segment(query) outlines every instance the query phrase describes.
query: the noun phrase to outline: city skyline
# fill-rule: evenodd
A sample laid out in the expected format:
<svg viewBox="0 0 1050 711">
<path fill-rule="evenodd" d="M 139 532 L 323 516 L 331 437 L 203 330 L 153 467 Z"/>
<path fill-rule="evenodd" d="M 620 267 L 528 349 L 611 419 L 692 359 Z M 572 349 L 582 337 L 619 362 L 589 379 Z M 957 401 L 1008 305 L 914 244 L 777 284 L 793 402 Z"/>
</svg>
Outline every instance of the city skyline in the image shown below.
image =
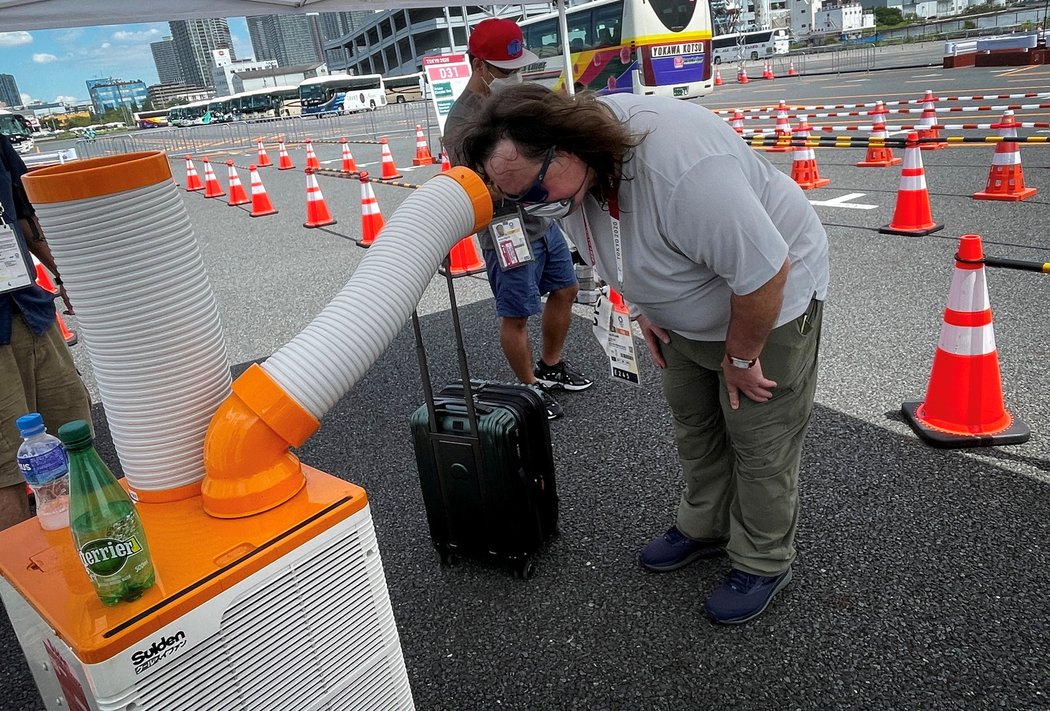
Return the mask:
<svg viewBox="0 0 1050 711">
<path fill-rule="evenodd" d="M 24 104 L 32 101 L 78 103 L 88 103 L 86 81 L 111 77 L 128 81 L 140 80 L 149 85 L 159 82 L 150 44 L 171 35 L 168 23 L 137 23 L 52 30 L 0 32 L 0 72 L 15 76 Z M 227 20 L 237 58 L 250 58 L 254 55 L 245 19 L 240 17 Z"/>
</svg>

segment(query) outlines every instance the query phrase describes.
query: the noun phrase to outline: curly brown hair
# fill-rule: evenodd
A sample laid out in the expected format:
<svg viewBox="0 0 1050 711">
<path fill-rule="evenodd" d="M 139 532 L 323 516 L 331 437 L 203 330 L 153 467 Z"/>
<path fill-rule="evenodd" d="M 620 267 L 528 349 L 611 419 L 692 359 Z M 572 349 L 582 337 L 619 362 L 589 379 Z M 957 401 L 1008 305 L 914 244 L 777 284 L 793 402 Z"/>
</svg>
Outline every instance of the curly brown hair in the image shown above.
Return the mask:
<svg viewBox="0 0 1050 711">
<path fill-rule="evenodd" d="M 449 140 L 459 144 L 459 151 L 463 164 L 484 175 L 484 164 L 501 140 L 508 139 L 515 143 L 524 157 L 540 162 L 551 146 L 577 156 L 594 171 L 597 177 L 595 192 L 603 204 L 617 190 L 630 149 L 639 144 L 644 136 L 633 136 L 620 120 L 592 94 L 566 95 L 531 82 L 502 90 L 486 100 L 476 118 L 468 122 Z"/>
</svg>

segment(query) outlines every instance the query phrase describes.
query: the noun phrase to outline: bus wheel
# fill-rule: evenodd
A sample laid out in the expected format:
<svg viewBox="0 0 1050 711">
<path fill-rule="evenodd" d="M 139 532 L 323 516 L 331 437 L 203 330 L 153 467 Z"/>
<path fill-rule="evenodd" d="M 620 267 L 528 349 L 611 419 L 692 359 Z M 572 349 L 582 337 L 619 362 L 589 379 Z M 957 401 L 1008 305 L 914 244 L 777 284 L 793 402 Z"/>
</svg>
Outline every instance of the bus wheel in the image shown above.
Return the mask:
<svg viewBox="0 0 1050 711">
<path fill-rule="evenodd" d="M 370 100 L 370 110 L 374 111 L 376 108 L 376 104 L 375 100 Z"/>
<path fill-rule="evenodd" d="M 404 96 L 398 95 L 396 99 L 396 103 L 401 104 L 405 103 L 405 101 L 406 101 Z"/>
<path fill-rule="evenodd" d="M 756 60 L 760 57 L 759 56 L 757 51 L 752 51 L 751 54 L 751 60 Z"/>
<path fill-rule="evenodd" d="M 713 62 L 716 66 L 717 65 L 722 63 L 721 57 L 719 56 L 715 56 Z"/>
</svg>

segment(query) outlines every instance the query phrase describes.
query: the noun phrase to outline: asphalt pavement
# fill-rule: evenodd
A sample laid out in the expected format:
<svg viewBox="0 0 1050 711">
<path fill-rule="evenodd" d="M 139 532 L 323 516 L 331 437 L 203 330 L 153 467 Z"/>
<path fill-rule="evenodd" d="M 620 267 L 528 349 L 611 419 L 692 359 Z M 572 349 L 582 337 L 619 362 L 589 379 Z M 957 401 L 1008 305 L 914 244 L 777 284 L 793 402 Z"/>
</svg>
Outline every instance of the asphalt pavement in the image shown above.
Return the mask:
<svg viewBox="0 0 1050 711">
<path fill-rule="evenodd" d="M 833 279 L 825 309 L 817 403 L 802 461 L 798 557 L 794 579 L 761 618 L 740 627 L 717 627 L 703 617 L 702 601 L 729 569 L 724 558 L 668 574 L 647 574 L 635 561 L 641 546 L 672 523 L 681 480 L 657 369 L 644 357 L 639 388 L 612 381 L 589 329 L 589 308 L 576 306 L 565 354 L 597 383 L 589 391 L 561 396 L 567 417 L 551 424 L 561 506 L 560 534 L 539 557 L 537 575 L 525 582 L 499 566 L 468 561 L 443 569 L 430 543 L 407 423 L 423 396 L 410 328 L 406 327 L 360 382 L 331 410 L 298 455 L 309 464 L 367 489 L 416 705 L 421 709 L 1050 709 L 1050 609 L 1045 588 L 1050 562 L 1050 413 L 1047 356 L 1050 275 L 990 268 L 987 275 L 1007 408 L 1033 430 L 1023 445 L 955 450 L 932 449 L 918 440 L 899 415 L 901 404 L 925 393 L 961 234 L 980 234 L 988 255 L 1049 263 L 1050 144 L 1022 146 L 1025 181 L 1040 193 L 1020 203 L 976 201 L 970 195 L 984 188 L 994 146 L 983 143 L 922 152 L 934 218 L 946 228 L 925 238 L 878 234 L 893 214 L 901 169 L 856 169 L 864 149 L 816 148 L 820 172 L 832 185 L 809 193 L 829 233 Z M 237 371 L 266 357 L 300 331 L 345 283 L 362 256 L 358 182 L 323 176 L 321 188 L 338 224 L 307 231 L 303 172 L 267 169 L 262 178 L 280 214 L 251 220 L 245 210 L 189 193 L 184 198 L 221 308 L 231 365 Z M 798 106 L 917 99 L 926 90 L 957 97 L 1050 91 L 1050 67 L 949 70 L 917 68 L 727 84 L 701 102 L 713 109 L 770 105 L 779 99 Z M 472 375 L 508 381 L 487 281 L 470 276 L 456 282 Z M 436 384 L 457 378 L 445 285 L 437 278 L 419 302 Z M 2 709 L 39 709 L 42 705 L 6 619 L 2 620 Z M 1002 111 L 976 110 L 941 115 L 946 122 L 996 122 Z M 408 189 L 375 185 L 383 214 L 394 211 Z M 397 163 L 409 167 L 415 139 L 405 134 L 390 141 Z M 943 106 L 1038 104 L 1045 98 L 944 102 Z M 94 408 L 104 455 L 114 465 L 101 404 Z M 78 345 L 73 352 L 97 400 L 87 353 Z M 378 168 L 378 146 L 360 145 L 354 157 Z M 338 145 L 321 144 L 318 157 L 338 168 Z M 1017 120 L 1046 122 L 1048 110 L 1017 110 Z M 405 171 L 406 182 L 422 182 L 437 166 Z M 856 124 L 861 118 L 811 118 L 814 125 Z M 791 154 L 768 154 L 783 171 L 791 171 Z M 239 166 L 254 160 L 248 148 L 231 156 Z M 181 157 L 171 163 L 177 181 L 185 174 Z M 916 123 L 912 116 L 890 116 L 889 123 Z"/>
</svg>

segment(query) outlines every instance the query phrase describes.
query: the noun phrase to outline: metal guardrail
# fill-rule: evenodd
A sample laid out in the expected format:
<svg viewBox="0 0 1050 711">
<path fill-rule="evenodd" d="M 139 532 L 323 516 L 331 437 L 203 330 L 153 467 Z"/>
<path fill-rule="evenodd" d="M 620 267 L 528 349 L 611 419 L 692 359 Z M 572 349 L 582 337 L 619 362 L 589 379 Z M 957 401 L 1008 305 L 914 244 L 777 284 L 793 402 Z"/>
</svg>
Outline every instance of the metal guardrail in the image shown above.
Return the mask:
<svg viewBox="0 0 1050 711">
<path fill-rule="evenodd" d="M 830 52 L 830 71 L 834 72 L 853 71 L 871 71 L 875 65 L 875 47 L 871 45 L 853 45 L 842 47 Z"/>
<path fill-rule="evenodd" d="M 87 158 L 141 151 L 160 150 L 172 155 L 245 150 L 253 150 L 261 138 L 271 146 L 282 137 L 288 145 L 300 143 L 308 138 L 314 142 L 337 141 L 344 137 L 351 141 L 367 140 L 373 142 L 385 137 L 415 134 L 416 126 L 423 127 L 429 145 L 433 146 L 437 125 L 430 102 L 418 101 L 387 105 L 376 110 L 341 116 L 276 118 L 197 126 L 144 129 L 127 134 L 99 137 L 90 140 L 78 139 L 75 145 L 77 154 Z"/>
</svg>

